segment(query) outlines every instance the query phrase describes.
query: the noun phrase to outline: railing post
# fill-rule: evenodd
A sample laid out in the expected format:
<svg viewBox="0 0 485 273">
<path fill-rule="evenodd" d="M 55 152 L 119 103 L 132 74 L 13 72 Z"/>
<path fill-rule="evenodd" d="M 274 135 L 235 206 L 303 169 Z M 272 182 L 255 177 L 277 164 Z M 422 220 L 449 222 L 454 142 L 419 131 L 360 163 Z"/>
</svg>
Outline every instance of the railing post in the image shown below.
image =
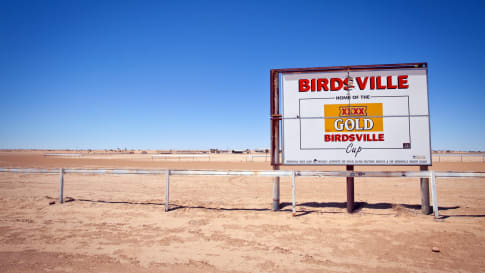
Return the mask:
<svg viewBox="0 0 485 273">
<path fill-rule="evenodd" d="M 292 210 L 293 216 L 296 216 L 296 198 L 295 193 L 296 189 L 295 180 L 295 172 L 293 169 L 291 177 L 292 185 Z"/>
<path fill-rule="evenodd" d="M 63 202 L 63 191 L 64 177 L 63 179 L 64 173 L 64 169 L 62 168 L 60 168 L 60 176 L 59 193 L 59 201 L 61 205 Z"/>
<path fill-rule="evenodd" d="M 168 168 L 166 171 L 166 181 L 165 198 L 165 212 L 168 212 L 169 210 L 169 193 L 170 175 L 170 171 Z"/>
<path fill-rule="evenodd" d="M 421 200 L 421 210 L 423 214 L 427 215 L 431 213 L 430 203 L 429 196 L 429 178 L 422 178 L 424 177 L 420 178 Z M 428 171 L 428 166 L 420 166 L 420 171 Z"/>
<path fill-rule="evenodd" d="M 437 198 L 436 183 L 436 177 L 434 171 L 431 171 L 430 177 L 431 179 L 432 190 L 433 208 L 435 219 L 438 219 L 439 217 L 439 210 Z"/>
</svg>

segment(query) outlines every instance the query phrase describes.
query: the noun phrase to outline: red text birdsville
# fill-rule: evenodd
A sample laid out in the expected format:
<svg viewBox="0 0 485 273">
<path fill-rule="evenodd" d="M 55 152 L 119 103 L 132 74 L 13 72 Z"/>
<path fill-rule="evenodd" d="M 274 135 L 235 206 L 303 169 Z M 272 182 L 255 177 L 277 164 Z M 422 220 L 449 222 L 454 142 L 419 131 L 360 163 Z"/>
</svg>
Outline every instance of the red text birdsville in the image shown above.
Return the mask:
<svg viewBox="0 0 485 273">
<path fill-rule="evenodd" d="M 385 77 L 379 76 L 356 77 L 357 87 L 361 90 L 369 89 L 372 90 L 395 89 L 405 89 L 409 88 L 408 75 L 400 75 L 396 77 L 390 76 Z M 349 90 L 349 88 L 352 88 L 348 78 L 320 78 L 316 79 L 314 78 L 312 79 L 299 79 L 299 92 L 305 92 L 309 91 L 313 92 L 330 91 Z"/>
</svg>

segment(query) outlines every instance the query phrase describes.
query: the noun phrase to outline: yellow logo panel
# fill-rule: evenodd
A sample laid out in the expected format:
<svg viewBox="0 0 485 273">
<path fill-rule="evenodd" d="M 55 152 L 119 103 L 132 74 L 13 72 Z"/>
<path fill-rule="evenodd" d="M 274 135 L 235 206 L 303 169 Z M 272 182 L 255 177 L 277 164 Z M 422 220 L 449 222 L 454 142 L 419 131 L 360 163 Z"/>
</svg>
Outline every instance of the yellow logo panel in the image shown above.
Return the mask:
<svg viewBox="0 0 485 273">
<path fill-rule="evenodd" d="M 325 132 L 379 132 L 383 131 L 383 108 L 382 103 L 365 103 L 363 104 L 332 104 L 324 105 L 325 127 Z"/>
</svg>

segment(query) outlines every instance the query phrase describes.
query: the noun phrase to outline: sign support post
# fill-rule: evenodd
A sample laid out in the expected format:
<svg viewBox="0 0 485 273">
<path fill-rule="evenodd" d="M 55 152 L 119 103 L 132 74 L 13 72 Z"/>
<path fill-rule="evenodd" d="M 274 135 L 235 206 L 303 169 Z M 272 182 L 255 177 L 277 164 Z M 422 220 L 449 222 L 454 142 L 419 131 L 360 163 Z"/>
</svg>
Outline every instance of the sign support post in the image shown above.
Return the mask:
<svg viewBox="0 0 485 273">
<path fill-rule="evenodd" d="M 421 199 L 421 212 L 426 215 L 427 215 L 431 213 L 429 195 L 429 178 L 420 178 Z M 420 171 L 428 171 L 428 166 L 420 166 Z"/>
<path fill-rule="evenodd" d="M 279 210 L 280 202 L 279 204 L 280 194 L 280 178 L 278 177 L 274 177 L 273 186 L 273 198 L 272 209 L 273 211 L 277 211 Z M 274 170 L 278 170 L 280 168 L 274 168 Z"/>
<path fill-rule="evenodd" d="M 280 161 L 279 150 L 279 134 L 280 130 L 279 125 L 281 117 L 279 114 L 279 75 L 277 71 L 270 70 L 270 82 L 271 96 L 270 100 L 271 128 L 271 143 L 272 145 L 271 150 L 272 162 L 273 170 L 279 170 Z M 280 177 L 274 177 L 273 186 L 273 190 L 272 211 L 278 211 L 280 206 Z"/>
<path fill-rule="evenodd" d="M 352 213 L 353 212 L 354 204 L 354 178 L 353 176 L 349 176 L 345 179 L 347 179 L 347 183 L 346 187 L 347 191 L 347 211 L 348 213 Z M 354 165 L 347 165 L 346 168 L 347 171 L 354 171 Z"/>
</svg>

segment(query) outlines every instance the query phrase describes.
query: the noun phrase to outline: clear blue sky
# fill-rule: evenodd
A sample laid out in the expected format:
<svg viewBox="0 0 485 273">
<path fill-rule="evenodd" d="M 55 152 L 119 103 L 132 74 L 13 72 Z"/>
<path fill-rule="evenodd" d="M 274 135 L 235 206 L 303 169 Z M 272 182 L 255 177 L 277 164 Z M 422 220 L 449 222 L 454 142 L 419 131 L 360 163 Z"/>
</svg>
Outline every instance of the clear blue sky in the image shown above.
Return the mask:
<svg viewBox="0 0 485 273">
<path fill-rule="evenodd" d="M 269 147 L 269 69 L 279 68 L 417 62 L 428 62 L 432 149 L 485 150 L 485 92 L 482 79 L 485 74 L 485 1 L 170 1 L 0 1 L 0 148 L 108 148 L 163 149 L 234 148 Z"/>
</svg>

